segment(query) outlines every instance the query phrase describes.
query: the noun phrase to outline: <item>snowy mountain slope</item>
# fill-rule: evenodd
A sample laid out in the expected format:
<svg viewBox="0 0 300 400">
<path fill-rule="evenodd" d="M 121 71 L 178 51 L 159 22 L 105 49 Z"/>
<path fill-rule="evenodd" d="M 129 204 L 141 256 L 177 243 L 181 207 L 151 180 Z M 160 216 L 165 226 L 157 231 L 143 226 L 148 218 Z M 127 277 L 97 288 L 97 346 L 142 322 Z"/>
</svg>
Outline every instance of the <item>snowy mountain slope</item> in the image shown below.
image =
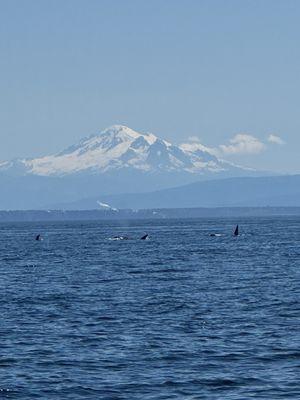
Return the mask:
<svg viewBox="0 0 300 400">
<path fill-rule="evenodd" d="M 186 145 L 178 146 L 172 144 L 151 134 L 139 133 L 125 126 L 117 125 L 87 138 L 57 154 L 33 159 L 22 159 L 0 162 L 0 209 L 37 209 L 47 205 L 73 202 L 88 197 L 127 193 L 146 192 L 174 187 L 203 180 L 241 176 L 257 175 L 262 173 L 233 165 L 212 155 L 210 150 L 199 144 L 191 146 Z"/>
<path fill-rule="evenodd" d="M 57 154 L 34 159 L 17 160 L 0 163 L 0 172 L 4 171 L 19 175 L 19 174 L 43 176 L 63 176 L 81 173 L 96 174 L 104 174 L 113 170 L 130 169 L 146 172 L 176 172 L 184 172 L 192 174 L 202 174 L 206 172 L 215 173 L 239 169 L 243 169 L 218 159 L 203 146 L 193 149 L 185 145 L 181 146 L 174 145 L 151 134 L 139 133 L 125 126 L 115 125 L 97 134 L 84 139 L 77 144 L 72 146 Z"/>
</svg>

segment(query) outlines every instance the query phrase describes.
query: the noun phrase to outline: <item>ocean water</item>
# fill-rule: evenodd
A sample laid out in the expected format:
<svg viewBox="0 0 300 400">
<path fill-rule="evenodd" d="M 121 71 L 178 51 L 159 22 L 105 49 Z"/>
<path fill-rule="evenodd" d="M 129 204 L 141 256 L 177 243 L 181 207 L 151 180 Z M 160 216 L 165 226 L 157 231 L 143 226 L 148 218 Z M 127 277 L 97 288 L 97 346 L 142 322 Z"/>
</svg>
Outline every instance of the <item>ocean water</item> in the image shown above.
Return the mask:
<svg viewBox="0 0 300 400">
<path fill-rule="evenodd" d="M 269 399 L 300 399 L 300 219 L 289 217 L 264 218 L 177 220 L 165 220 L 118 222 L 20 223 L 0 225 L 0 296 L 1 306 L 0 335 L 0 398 L 19 399 L 126 399 L 130 400 L 191 399 Z M 128 235 L 132 240 L 120 241 L 108 240 L 115 235 Z M 237 221 L 240 226 L 241 236 L 235 238 L 231 234 Z M 142 241 L 138 239 L 145 233 L 150 233 L 150 240 Z M 36 233 L 41 233 L 45 239 L 40 242 L 34 240 Z M 220 237 L 209 237 L 211 232 L 221 233 Z"/>
</svg>

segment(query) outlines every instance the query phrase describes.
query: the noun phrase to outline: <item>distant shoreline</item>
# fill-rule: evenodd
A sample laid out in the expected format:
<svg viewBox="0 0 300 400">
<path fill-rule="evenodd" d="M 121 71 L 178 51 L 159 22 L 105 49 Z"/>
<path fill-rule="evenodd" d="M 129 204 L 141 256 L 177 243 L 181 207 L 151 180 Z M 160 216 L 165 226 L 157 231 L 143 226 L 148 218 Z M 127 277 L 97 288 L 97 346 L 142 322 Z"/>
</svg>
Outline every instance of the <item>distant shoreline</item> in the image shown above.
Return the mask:
<svg viewBox="0 0 300 400">
<path fill-rule="evenodd" d="M 4 210 L 0 211 L 0 222 L 25 222 L 60 221 L 117 220 L 154 219 L 171 219 L 177 218 L 181 219 L 192 218 L 215 218 L 238 217 L 260 217 L 283 216 L 300 216 L 300 207 L 228 207 L 202 208 L 180 208 L 158 209 L 144 209 L 138 210 L 122 209 L 117 211 L 109 210 Z"/>
</svg>

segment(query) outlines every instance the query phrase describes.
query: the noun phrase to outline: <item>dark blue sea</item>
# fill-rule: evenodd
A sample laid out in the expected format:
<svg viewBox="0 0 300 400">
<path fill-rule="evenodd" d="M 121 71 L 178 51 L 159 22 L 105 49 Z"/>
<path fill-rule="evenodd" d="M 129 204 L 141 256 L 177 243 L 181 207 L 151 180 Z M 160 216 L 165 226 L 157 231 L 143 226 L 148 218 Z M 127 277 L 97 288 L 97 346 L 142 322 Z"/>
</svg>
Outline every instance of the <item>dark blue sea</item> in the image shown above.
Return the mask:
<svg viewBox="0 0 300 400">
<path fill-rule="evenodd" d="M 179 220 L 156 220 L 121 222 L 87 222 L 21 223 L 0 224 L 0 298 L 1 304 L 0 335 L 0 398 L 17 399 L 102 399 L 155 400 L 178 399 L 189 400 L 300 399 L 300 217 Z M 132 240 L 114 241 L 108 239 L 116 235 L 128 235 Z M 240 227 L 240 236 L 233 237 L 232 232 L 237 222 Z M 34 241 L 37 233 L 43 234 L 44 241 Z M 146 232 L 151 238 L 144 241 L 138 239 Z M 216 237 L 208 236 L 212 232 L 222 234 Z"/>
</svg>

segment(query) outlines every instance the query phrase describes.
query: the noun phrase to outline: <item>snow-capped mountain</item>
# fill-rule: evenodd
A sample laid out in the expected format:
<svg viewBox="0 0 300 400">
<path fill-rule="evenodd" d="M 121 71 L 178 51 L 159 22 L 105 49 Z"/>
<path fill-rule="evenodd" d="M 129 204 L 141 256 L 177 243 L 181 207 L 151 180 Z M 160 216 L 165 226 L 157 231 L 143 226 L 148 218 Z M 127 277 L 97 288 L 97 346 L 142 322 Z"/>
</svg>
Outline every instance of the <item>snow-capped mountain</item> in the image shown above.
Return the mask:
<svg viewBox="0 0 300 400">
<path fill-rule="evenodd" d="M 97 134 L 91 136 L 57 154 L 33 159 L 21 159 L 10 161 L 0 162 L 0 185 L 1 189 L 0 204 L 0 209 L 21 209 L 50 207 L 54 204 L 61 204 L 73 202 L 86 197 L 98 196 L 100 202 L 103 195 L 126 193 L 146 192 L 168 188 L 207 179 L 249 175 L 253 172 L 219 159 L 208 149 L 204 146 L 199 144 L 176 146 L 151 134 L 139 133 L 125 126 L 116 125 Z"/>
<path fill-rule="evenodd" d="M 218 159 L 203 146 L 195 148 L 186 145 L 176 146 L 151 134 L 139 133 L 125 126 L 115 125 L 97 134 L 91 136 L 57 154 L 34 159 L 17 160 L 0 164 L 0 171 L 9 170 L 19 173 L 43 176 L 62 176 L 81 173 L 105 173 L 109 171 L 124 169 L 133 169 L 146 172 L 162 171 L 167 172 L 182 171 L 194 174 L 209 172 L 219 172 L 233 169 L 232 165 Z"/>
</svg>

